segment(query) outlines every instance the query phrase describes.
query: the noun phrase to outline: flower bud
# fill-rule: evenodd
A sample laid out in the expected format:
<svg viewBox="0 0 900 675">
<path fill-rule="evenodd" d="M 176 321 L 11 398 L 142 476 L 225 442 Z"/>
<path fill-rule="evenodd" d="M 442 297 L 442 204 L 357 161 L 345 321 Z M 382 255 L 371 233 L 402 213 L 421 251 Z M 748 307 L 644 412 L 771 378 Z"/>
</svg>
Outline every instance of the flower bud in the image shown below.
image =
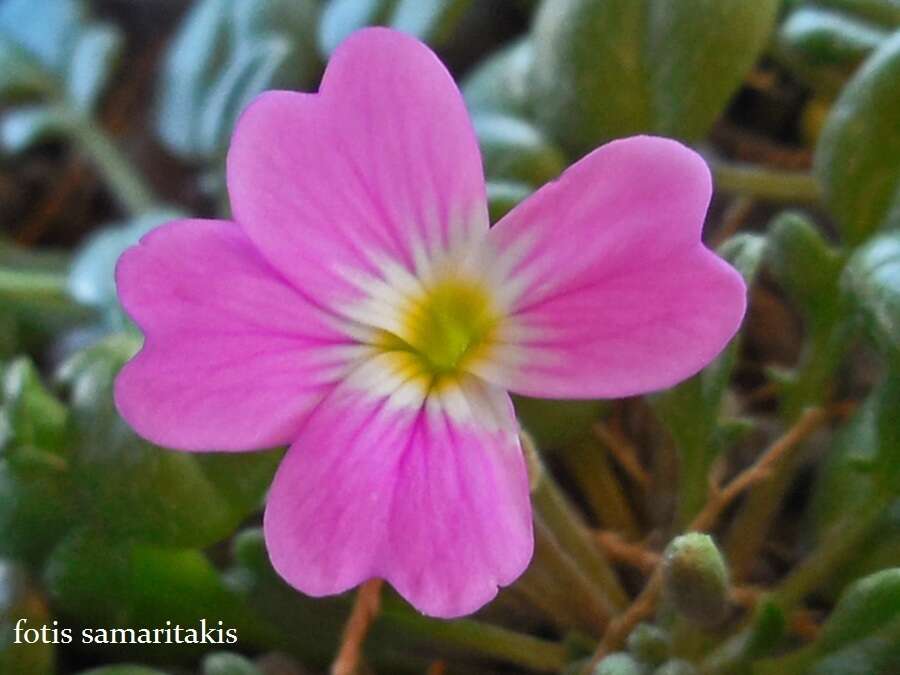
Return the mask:
<svg viewBox="0 0 900 675">
<path fill-rule="evenodd" d="M 626 642 L 629 652 L 641 661 L 650 665 L 656 666 L 663 662 L 669 656 L 670 644 L 669 635 L 657 626 L 646 623 L 641 623 L 633 629 Z"/>
<path fill-rule="evenodd" d="M 681 659 L 671 659 L 654 671 L 653 675 L 697 675 L 698 671 L 691 663 Z"/>
<path fill-rule="evenodd" d="M 629 654 L 622 652 L 618 652 L 609 655 L 600 662 L 594 671 L 593 675 L 646 675 L 647 671 L 645 667 Z"/>
<path fill-rule="evenodd" d="M 663 585 L 665 596 L 675 609 L 686 618 L 704 627 L 714 627 L 724 619 L 728 605 L 729 580 L 727 567 L 712 538 L 706 534 L 688 533 L 674 539 L 665 550 L 663 561 Z"/>
</svg>

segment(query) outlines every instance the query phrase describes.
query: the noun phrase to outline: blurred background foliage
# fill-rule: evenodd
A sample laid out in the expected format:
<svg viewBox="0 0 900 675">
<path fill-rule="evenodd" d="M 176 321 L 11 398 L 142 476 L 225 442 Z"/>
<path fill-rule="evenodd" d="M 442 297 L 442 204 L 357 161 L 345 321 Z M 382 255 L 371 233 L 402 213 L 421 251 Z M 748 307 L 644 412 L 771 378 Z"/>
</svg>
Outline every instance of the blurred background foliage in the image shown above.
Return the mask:
<svg viewBox="0 0 900 675">
<path fill-rule="evenodd" d="M 707 370 L 669 391 L 628 400 L 587 402 L 516 401 L 532 470 L 537 550 L 529 571 L 476 617 L 450 622 L 426 620 L 388 591 L 365 645 L 360 672 L 432 674 L 538 672 L 655 675 L 900 674 L 900 1 L 891 0 L 0 0 L 0 674 L 178 675 L 296 675 L 326 671 L 338 648 L 353 598 L 307 599 L 280 582 L 268 562 L 259 525 L 261 504 L 282 450 L 244 455 L 181 455 L 142 441 L 118 418 L 111 400 L 111 380 L 141 341 L 117 304 L 112 273 L 118 254 L 151 228 L 180 214 L 228 216 L 222 161 L 236 117 L 253 96 L 270 87 L 314 90 L 330 51 L 354 29 L 386 24 L 417 36 L 437 49 L 460 83 L 481 145 L 494 221 L 590 149 L 612 138 L 639 133 L 665 134 L 691 144 L 708 157 L 717 185 L 705 237 L 744 274 L 752 293 L 743 331 Z M 32 627 L 147 627 L 221 620 L 241 635 L 235 646 L 15 644 L 14 625 L 24 617 Z"/>
</svg>

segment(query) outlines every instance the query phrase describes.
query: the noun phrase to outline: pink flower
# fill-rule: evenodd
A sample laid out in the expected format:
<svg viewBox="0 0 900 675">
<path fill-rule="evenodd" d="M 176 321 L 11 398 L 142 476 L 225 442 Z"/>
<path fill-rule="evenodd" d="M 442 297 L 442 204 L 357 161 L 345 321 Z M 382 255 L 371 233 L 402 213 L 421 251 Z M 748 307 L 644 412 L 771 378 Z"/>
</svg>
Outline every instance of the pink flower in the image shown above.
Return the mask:
<svg viewBox="0 0 900 675">
<path fill-rule="evenodd" d="M 292 444 L 272 484 L 265 516 L 266 539 L 273 565 L 290 584 L 314 597 L 342 592 L 371 577 L 383 577 L 423 613 L 450 618 L 477 610 L 527 568 L 533 547 L 528 481 L 508 390 L 531 396 L 567 398 L 622 397 L 667 387 L 695 373 L 716 356 L 736 331 L 745 310 L 745 287 L 738 273 L 703 246 L 699 238 L 712 187 L 708 168 L 698 154 L 671 140 L 643 136 L 611 143 L 588 155 L 489 229 L 481 160 L 466 108 L 451 77 L 433 53 L 414 39 L 383 28 L 353 34 L 333 55 L 318 94 L 273 91 L 261 95 L 240 118 L 230 149 L 226 168 L 235 221 L 181 220 L 159 227 L 121 257 L 116 274 L 122 304 L 147 337 L 143 349 L 122 371 L 115 386 L 119 411 L 139 434 L 161 445 L 193 451 L 243 451 Z"/>
</svg>

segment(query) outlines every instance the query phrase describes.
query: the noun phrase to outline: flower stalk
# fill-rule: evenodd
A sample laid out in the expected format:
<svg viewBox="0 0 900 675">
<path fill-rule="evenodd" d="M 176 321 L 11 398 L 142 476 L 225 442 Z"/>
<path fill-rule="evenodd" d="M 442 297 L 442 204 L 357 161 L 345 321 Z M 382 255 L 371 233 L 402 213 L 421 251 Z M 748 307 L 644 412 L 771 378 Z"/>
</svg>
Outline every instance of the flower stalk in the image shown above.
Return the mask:
<svg viewBox="0 0 900 675">
<path fill-rule="evenodd" d="M 719 191 L 755 197 L 766 201 L 815 204 L 821 201 L 822 189 L 818 182 L 810 173 L 774 170 L 752 165 L 743 165 L 721 162 L 712 164 L 715 185 Z"/>
<path fill-rule="evenodd" d="M 524 436 L 523 446 L 528 457 L 532 483 L 532 498 L 535 509 L 541 520 L 567 555 L 571 557 L 576 566 L 605 597 L 606 604 L 615 609 L 621 609 L 627 605 L 628 599 L 612 567 L 581 517 L 570 504 L 559 486 L 546 469 L 532 441 Z"/>
<path fill-rule="evenodd" d="M 403 631 L 413 637 L 425 638 L 432 644 L 466 651 L 521 667 L 543 672 L 558 672 L 565 667 L 568 655 L 564 645 L 534 637 L 482 622 L 464 619 L 447 622 L 438 621 L 410 612 L 394 600 L 385 598 L 380 621 Z"/>
<path fill-rule="evenodd" d="M 70 126 L 72 137 L 80 149 L 93 163 L 109 186 L 114 196 L 131 215 L 137 215 L 152 210 L 159 202 L 143 178 L 134 168 L 109 136 L 91 119 L 78 114 Z"/>
</svg>

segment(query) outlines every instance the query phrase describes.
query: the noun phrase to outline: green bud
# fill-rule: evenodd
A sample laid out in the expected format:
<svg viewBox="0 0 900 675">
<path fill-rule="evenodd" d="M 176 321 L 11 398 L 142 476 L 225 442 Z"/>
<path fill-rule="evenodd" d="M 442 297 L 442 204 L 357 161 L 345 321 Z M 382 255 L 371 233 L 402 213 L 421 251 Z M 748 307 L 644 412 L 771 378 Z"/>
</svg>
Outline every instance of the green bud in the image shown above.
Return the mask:
<svg viewBox="0 0 900 675">
<path fill-rule="evenodd" d="M 670 642 L 668 633 L 653 624 L 641 623 L 630 633 L 626 644 L 630 652 L 643 662 L 653 666 L 659 665 L 669 656 Z"/>
<path fill-rule="evenodd" d="M 714 627 L 724 619 L 728 605 L 729 580 L 727 566 L 713 540 L 708 534 L 690 533 L 675 538 L 665 550 L 663 562 L 663 585 L 665 596 L 677 611 L 688 619 L 704 627 Z"/>
<path fill-rule="evenodd" d="M 697 675 L 698 671 L 691 663 L 681 659 L 671 659 L 654 671 L 653 675 Z"/>
<path fill-rule="evenodd" d="M 261 672 L 252 661 L 238 654 L 223 652 L 216 652 L 208 655 L 204 658 L 202 671 L 203 675 L 261 675 Z"/>
<path fill-rule="evenodd" d="M 629 654 L 622 652 L 618 652 L 605 657 L 596 668 L 593 675 L 644 675 L 646 671 L 645 667 Z"/>
</svg>

